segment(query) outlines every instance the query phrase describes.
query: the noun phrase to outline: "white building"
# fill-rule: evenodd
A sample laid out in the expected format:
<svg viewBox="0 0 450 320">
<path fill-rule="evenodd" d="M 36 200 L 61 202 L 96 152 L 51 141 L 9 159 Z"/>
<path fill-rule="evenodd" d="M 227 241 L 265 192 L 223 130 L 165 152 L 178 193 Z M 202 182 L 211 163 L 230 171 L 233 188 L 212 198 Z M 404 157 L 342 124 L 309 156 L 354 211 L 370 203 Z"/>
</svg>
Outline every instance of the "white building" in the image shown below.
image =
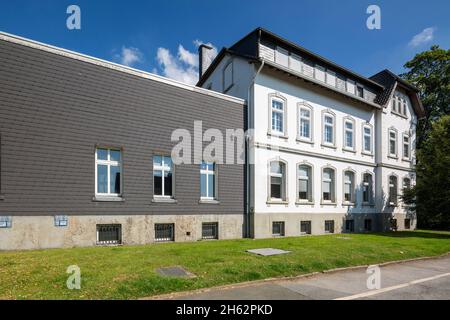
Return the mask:
<svg viewBox="0 0 450 320">
<path fill-rule="evenodd" d="M 200 64 L 201 74 L 199 86 L 247 100 L 248 108 L 247 126 L 255 132 L 249 144 L 248 155 L 251 163 L 248 168 L 247 191 L 247 204 L 248 234 L 257 238 L 338 232 L 356 232 L 384 230 L 394 227 L 401 229 L 415 229 L 415 217 L 401 201 L 402 187 L 414 184 L 415 142 L 415 125 L 424 112 L 416 89 L 386 69 L 371 78 L 366 78 L 313 53 L 264 29 L 258 28 L 229 48 L 224 48 L 210 64 L 206 60 L 208 46 L 200 47 Z"/>
</svg>

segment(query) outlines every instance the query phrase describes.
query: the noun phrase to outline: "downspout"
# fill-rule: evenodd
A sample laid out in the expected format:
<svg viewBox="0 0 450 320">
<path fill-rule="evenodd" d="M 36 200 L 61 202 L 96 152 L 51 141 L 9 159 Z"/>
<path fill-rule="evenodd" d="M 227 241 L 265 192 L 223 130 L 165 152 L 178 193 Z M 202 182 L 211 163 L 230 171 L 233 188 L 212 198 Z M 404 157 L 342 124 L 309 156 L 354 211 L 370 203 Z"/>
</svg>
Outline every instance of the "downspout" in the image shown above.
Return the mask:
<svg viewBox="0 0 450 320">
<path fill-rule="evenodd" d="M 250 237 L 251 232 L 250 225 L 250 216 L 251 212 L 250 197 L 250 189 L 251 191 L 250 184 L 251 181 L 250 176 L 250 162 L 249 164 L 250 156 L 250 137 L 247 136 L 247 148 L 246 175 L 246 183 L 247 187 L 246 198 L 246 212 L 247 210 L 246 219 L 246 237 Z M 262 63 L 261 64 L 251 81 L 247 91 L 247 131 L 250 127 L 251 114 L 250 111 L 252 109 L 254 113 L 254 106 L 250 107 L 254 99 L 251 100 L 251 91 L 254 86 L 256 78 L 259 74 L 264 66 L 264 62 L 263 58 L 258 60 Z"/>
</svg>

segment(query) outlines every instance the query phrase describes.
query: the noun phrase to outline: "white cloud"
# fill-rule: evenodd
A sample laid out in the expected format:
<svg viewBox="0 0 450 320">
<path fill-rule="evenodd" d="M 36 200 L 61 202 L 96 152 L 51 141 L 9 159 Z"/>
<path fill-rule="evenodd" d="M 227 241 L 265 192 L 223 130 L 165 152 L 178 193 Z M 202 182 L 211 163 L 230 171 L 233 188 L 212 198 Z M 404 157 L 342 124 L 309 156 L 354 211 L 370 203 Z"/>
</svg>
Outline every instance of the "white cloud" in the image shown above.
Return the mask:
<svg viewBox="0 0 450 320">
<path fill-rule="evenodd" d="M 195 84 L 198 80 L 198 72 L 199 62 L 198 53 L 187 50 L 180 43 L 176 56 L 171 53 L 168 49 L 160 47 L 157 51 L 156 59 L 161 70 L 162 75 L 187 84 Z M 213 44 L 207 43 L 212 47 L 211 55 L 217 56 L 217 48 L 212 45 Z M 195 39 L 194 44 L 197 47 L 204 42 Z"/>
<path fill-rule="evenodd" d="M 131 66 L 137 63 L 139 63 L 143 61 L 143 55 L 139 49 L 132 47 L 127 47 L 123 46 L 120 53 L 115 55 L 115 59 L 121 64 L 125 65 L 126 66 Z"/>
<path fill-rule="evenodd" d="M 413 37 L 409 43 L 410 46 L 415 47 L 422 45 L 433 40 L 434 38 L 434 33 L 436 29 L 435 27 L 428 27 L 430 28 L 426 28 L 421 32 Z"/>
</svg>

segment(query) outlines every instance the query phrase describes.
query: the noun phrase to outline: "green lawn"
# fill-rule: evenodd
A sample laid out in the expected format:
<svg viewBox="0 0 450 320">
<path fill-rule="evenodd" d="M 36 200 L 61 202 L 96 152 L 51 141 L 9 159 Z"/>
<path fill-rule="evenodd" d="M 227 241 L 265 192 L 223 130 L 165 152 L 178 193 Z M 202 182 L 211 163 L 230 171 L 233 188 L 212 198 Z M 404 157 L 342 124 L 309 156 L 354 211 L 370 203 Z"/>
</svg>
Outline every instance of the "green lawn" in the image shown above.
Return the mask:
<svg viewBox="0 0 450 320">
<path fill-rule="evenodd" d="M 438 255 L 450 252 L 450 232 L 415 231 L 377 234 L 353 234 L 255 240 L 250 239 L 221 241 L 207 241 L 192 243 L 173 243 L 139 246 L 74 248 L 0 253 L 0 299 L 123 299 L 136 298 L 177 291 L 181 291 L 239 282 L 273 277 L 292 276 L 335 268 L 378 263 L 395 260 Z M 156 267 L 181 265 L 198 276 L 193 279 L 178 279 L 159 276 L 155 272 Z M 66 285 L 66 270 L 69 265 L 77 265 L 81 268 L 82 286 L 81 290 L 67 290 Z M 247 253 L 244 250 L 265 247 L 284 249 L 292 252 L 286 255 L 263 257 Z"/>
</svg>

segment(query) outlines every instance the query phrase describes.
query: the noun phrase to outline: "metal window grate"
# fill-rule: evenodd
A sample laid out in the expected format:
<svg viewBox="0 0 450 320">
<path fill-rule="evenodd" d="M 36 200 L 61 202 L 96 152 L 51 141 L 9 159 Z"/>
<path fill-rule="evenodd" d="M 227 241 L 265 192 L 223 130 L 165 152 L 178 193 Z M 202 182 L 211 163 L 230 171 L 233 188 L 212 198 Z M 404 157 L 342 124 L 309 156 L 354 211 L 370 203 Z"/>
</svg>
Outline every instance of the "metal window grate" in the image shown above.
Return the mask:
<svg viewBox="0 0 450 320">
<path fill-rule="evenodd" d="M 155 224 L 155 241 L 157 242 L 161 242 L 174 241 L 174 224 Z"/>
<path fill-rule="evenodd" d="M 272 228 L 272 232 L 273 236 L 284 236 L 285 234 L 285 226 L 284 222 L 273 222 Z"/>
<path fill-rule="evenodd" d="M 100 244 L 121 244 L 121 225 L 119 224 L 115 224 L 113 225 L 97 225 L 97 243 Z"/>
<path fill-rule="evenodd" d="M 68 217 L 64 215 L 58 215 L 54 217 L 54 225 L 57 227 L 64 227 L 68 226 Z"/>
<path fill-rule="evenodd" d="M 202 226 L 202 239 L 218 239 L 218 223 L 216 222 L 214 223 L 203 223 Z"/>
<path fill-rule="evenodd" d="M 311 234 L 311 221 L 301 221 L 301 234 Z"/>
</svg>

